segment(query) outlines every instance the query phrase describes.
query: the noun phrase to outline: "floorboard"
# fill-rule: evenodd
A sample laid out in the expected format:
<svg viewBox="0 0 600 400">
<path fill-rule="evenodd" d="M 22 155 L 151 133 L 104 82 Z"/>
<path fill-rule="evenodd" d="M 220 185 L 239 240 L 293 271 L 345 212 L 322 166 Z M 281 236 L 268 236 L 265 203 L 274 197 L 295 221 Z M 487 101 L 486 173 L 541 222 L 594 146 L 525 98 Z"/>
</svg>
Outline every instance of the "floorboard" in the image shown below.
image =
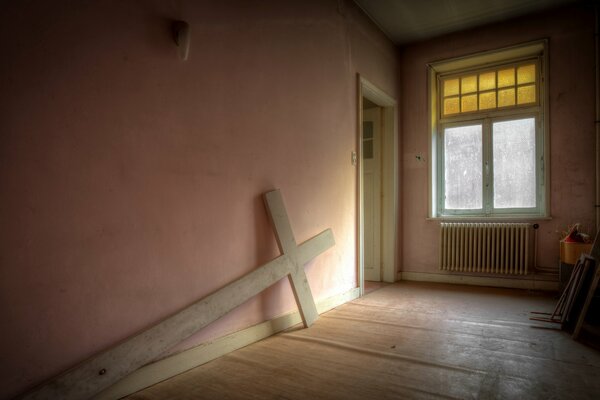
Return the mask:
<svg viewBox="0 0 600 400">
<path fill-rule="evenodd" d="M 433 399 L 595 399 L 600 398 L 600 352 L 573 341 L 568 334 L 528 320 L 530 310 L 552 312 L 556 299 L 544 294 L 521 290 L 487 288 L 429 283 L 401 282 L 378 289 L 363 297 L 323 314 L 310 329 L 295 328 L 239 350 L 130 396 L 128 400 L 189 399 Z"/>
</svg>

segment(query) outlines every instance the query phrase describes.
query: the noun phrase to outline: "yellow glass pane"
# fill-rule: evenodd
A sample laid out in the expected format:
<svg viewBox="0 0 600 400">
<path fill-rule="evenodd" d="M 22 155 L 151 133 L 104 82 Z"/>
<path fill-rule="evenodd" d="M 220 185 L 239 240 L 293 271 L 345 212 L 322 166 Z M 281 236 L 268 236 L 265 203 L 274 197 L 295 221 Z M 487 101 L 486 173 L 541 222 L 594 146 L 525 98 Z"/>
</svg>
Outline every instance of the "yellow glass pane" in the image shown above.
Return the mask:
<svg viewBox="0 0 600 400">
<path fill-rule="evenodd" d="M 502 87 L 513 86 L 515 85 L 515 78 L 514 74 L 515 72 L 514 68 L 509 68 L 507 69 L 499 70 L 498 73 L 498 87 Z"/>
<path fill-rule="evenodd" d="M 473 76 L 468 76 L 461 78 L 461 93 L 463 94 L 468 93 L 472 93 L 477 91 L 477 76 L 475 75 L 471 75 Z"/>
<path fill-rule="evenodd" d="M 482 110 L 487 109 L 496 108 L 496 91 L 492 92 L 480 93 L 479 98 L 479 109 Z"/>
<path fill-rule="evenodd" d="M 517 95 L 517 102 L 519 105 L 522 104 L 534 103 L 536 101 L 535 86 L 536 85 L 526 85 L 528 86 L 523 86 L 518 88 Z"/>
<path fill-rule="evenodd" d="M 465 112 L 476 111 L 477 109 L 477 96 L 478 95 L 474 94 L 472 95 L 462 96 L 461 99 L 461 112 Z"/>
<path fill-rule="evenodd" d="M 498 90 L 498 107 L 502 107 L 511 106 L 515 105 L 515 91 L 514 87 L 509 89 Z"/>
<path fill-rule="evenodd" d="M 535 82 L 536 78 L 535 68 L 535 64 L 530 64 L 532 65 L 527 65 L 518 67 L 517 70 L 517 80 L 518 84 L 530 83 Z"/>
<path fill-rule="evenodd" d="M 459 80 L 460 79 L 457 78 L 453 79 L 449 79 L 444 81 L 443 86 L 444 84 L 443 96 L 445 97 L 459 94 Z"/>
<path fill-rule="evenodd" d="M 444 99 L 444 109 L 443 114 L 446 115 L 455 114 L 460 112 L 459 104 L 459 100 L 458 96 L 453 98 L 448 98 Z"/>
<path fill-rule="evenodd" d="M 494 71 L 490 72 L 479 74 L 479 90 L 482 91 L 491 89 L 495 89 L 496 85 L 496 75 Z"/>
</svg>

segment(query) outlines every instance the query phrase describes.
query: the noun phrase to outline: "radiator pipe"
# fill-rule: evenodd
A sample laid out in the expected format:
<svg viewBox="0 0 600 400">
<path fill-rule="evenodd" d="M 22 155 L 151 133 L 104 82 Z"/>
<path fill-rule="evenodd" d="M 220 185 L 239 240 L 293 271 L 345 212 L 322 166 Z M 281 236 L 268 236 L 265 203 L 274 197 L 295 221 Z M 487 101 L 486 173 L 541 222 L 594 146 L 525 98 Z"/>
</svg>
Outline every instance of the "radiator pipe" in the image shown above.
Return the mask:
<svg viewBox="0 0 600 400">
<path fill-rule="evenodd" d="M 537 259 L 538 239 L 538 232 L 539 224 L 535 223 L 534 225 L 533 223 L 534 235 L 534 244 L 533 261 L 533 265 L 534 275 L 537 270 L 538 266 L 537 265 Z"/>
<path fill-rule="evenodd" d="M 598 8 L 597 4 L 594 8 L 596 19 L 594 30 L 594 42 L 596 49 L 596 118 L 594 122 L 596 127 L 596 204 L 594 205 L 596 210 L 596 233 L 600 228 L 600 54 L 600 46 L 598 36 L 598 31 L 600 23 Z"/>
</svg>

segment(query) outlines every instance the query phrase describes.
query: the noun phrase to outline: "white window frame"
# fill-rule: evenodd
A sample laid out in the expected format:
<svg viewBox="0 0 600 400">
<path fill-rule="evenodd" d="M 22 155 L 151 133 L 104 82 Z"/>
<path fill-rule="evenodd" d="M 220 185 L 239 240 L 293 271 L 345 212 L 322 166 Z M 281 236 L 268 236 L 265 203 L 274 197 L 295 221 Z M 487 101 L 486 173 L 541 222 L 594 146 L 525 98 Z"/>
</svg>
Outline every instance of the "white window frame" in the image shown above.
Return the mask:
<svg viewBox="0 0 600 400">
<path fill-rule="evenodd" d="M 433 63 L 429 64 L 429 107 L 431 144 L 429 153 L 429 218 L 440 219 L 532 219 L 549 218 L 549 140 L 547 76 L 547 39 L 512 47 Z M 443 117 L 440 110 L 441 106 L 440 78 L 472 72 L 482 72 L 509 64 L 517 64 L 528 60 L 536 60 L 537 84 L 537 95 L 538 103 L 530 106 L 526 105 L 504 109 L 500 108 L 454 115 Z M 536 128 L 536 207 L 519 209 L 515 208 L 501 209 L 493 209 L 493 159 L 491 137 L 492 122 L 506 121 L 530 117 L 535 118 Z M 483 206 L 481 210 L 444 210 L 444 164 L 443 133 L 445 127 L 476 124 L 479 120 L 482 124 L 483 146 L 482 168 L 483 176 Z M 490 168 L 486 171 L 486 159 Z M 487 183 L 489 190 L 485 189 Z"/>
</svg>

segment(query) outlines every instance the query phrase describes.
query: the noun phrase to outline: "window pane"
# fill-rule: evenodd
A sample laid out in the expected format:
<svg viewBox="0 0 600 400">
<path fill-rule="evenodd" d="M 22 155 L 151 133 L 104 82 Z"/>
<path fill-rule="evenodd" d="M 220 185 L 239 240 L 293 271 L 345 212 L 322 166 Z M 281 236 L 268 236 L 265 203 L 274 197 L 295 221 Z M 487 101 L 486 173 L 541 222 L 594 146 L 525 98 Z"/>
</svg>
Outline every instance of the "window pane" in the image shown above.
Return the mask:
<svg viewBox="0 0 600 400">
<path fill-rule="evenodd" d="M 459 80 L 460 79 L 457 78 L 453 79 L 449 79 L 444 81 L 444 87 L 443 96 L 445 97 L 459 94 Z"/>
<path fill-rule="evenodd" d="M 496 91 L 492 92 L 481 93 L 479 97 L 479 109 L 482 110 L 493 108 L 496 108 Z"/>
<path fill-rule="evenodd" d="M 517 80 L 518 84 L 530 83 L 535 82 L 535 64 L 531 64 L 531 65 L 522 66 L 517 69 Z"/>
<path fill-rule="evenodd" d="M 494 208 L 529 208 L 536 207 L 535 130 L 535 118 L 506 121 L 493 123 L 493 160 Z"/>
<path fill-rule="evenodd" d="M 444 133 L 445 209 L 482 209 L 482 125 L 473 125 L 460 127 L 446 128 Z"/>
<path fill-rule="evenodd" d="M 373 122 L 371 121 L 363 121 L 363 139 L 368 139 L 373 138 Z"/>
<path fill-rule="evenodd" d="M 515 104 L 515 90 L 516 89 L 512 88 L 511 89 L 507 89 L 501 90 L 498 91 L 498 106 L 500 107 L 511 106 Z"/>
<path fill-rule="evenodd" d="M 494 71 L 486 73 L 483 73 L 479 75 L 479 91 L 483 91 L 491 89 L 495 89 L 496 85 L 496 75 Z"/>
<path fill-rule="evenodd" d="M 523 86 L 518 88 L 517 93 L 517 103 L 520 104 L 534 103 L 536 101 L 535 90 L 535 85 L 526 85 L 528 86 Z"/>
<path fill-rule="evenodd" d="M 473 95 L 463 96 L 461 98 L 461 112 L 464 112 L 477 111 L 477 96 L 478 95 L 474 94 Z"/>
<path fill-rule="evenodd" d="M 459 113 L 459 99 L 460 98 L 457 97 L 453 98 L 449 98 L 444 100 L 444 115 Z"/>
<path fill-rule="evenodd" d="M 472 76 L 468 76 L 461 78 L 461 93 L 463 94 L 468 93 L 472 93 L 477 91 L 477 76 L 475 75 L 470 75 Z"/>
<path fill-rule="evenodd" d="M 515 75 L 514 77 L 515 72 L 514 68 L 508 68 L 510 69 L 499 70 L 498 73 L 498 87 L 502 87 L 513 86 L 515 85 Z"/>
</svg>

